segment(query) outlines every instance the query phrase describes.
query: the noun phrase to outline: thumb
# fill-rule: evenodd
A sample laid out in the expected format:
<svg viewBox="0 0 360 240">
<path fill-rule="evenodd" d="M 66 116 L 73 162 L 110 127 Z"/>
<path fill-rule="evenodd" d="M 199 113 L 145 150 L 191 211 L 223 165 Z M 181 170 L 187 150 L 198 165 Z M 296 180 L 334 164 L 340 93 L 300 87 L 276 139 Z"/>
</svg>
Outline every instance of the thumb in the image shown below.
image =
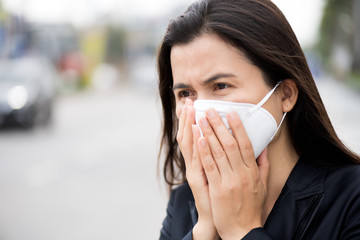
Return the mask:
<svg viewBox="0 0 360 240">
<path fill-rule="evenodd" d="M 260 155 L 257 160 L 259 169 L 259 173 L 261 180 L 265 187 L 265 189 L 267 189 L 268 177 L 269 175 L 270 165 L 268 157 L 268 148 L 266 147 L 262 153 Z"/>
</svg>

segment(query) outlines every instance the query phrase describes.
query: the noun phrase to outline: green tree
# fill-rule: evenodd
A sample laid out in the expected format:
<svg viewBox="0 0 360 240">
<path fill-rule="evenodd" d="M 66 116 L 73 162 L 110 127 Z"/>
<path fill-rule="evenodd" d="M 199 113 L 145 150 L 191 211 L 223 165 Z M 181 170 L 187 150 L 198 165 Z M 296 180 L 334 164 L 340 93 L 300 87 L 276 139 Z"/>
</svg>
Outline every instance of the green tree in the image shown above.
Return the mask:
<svg viewBox="0 0 360 240">
<path fill-rule="evenodd" d="M 326 1 L 320 28 L 320 37 L 317 46 L 317 48 L 324 60 L 325 64 L 329 66 L 332 58 L 335 52 L 337 47 L 341 46 L 347 50 L 351 57 L 352 62 L 351 66 L 353 71 L 360 71 L 359 49 L 359 42 L 358 35 L 360 30 L 359 28 L 360 0 L 324 0 Z"/>
<path fill-rule="evenodd" d="M 115 26 L 109 25 L 107 28 L 107 34 L 106 51 L 106 55 L 105 57 L 106 61 L 112 63 L 117 64 L 121 63 L 124 59 L 125 57 L 125 53 L 127 32 L 125 28 L 120 26 Z"/>
</svg>

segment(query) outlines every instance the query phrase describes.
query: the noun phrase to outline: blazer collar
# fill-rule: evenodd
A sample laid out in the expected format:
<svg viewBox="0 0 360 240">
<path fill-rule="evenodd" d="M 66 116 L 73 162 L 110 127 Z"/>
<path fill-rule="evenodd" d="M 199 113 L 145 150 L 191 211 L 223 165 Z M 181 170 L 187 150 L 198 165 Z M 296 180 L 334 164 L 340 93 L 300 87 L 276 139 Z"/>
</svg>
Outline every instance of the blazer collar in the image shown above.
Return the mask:
<svg viewBox="0 0 360 240">
<path fill-rule="evenodd" d="M 309 159 L 305 157 L 300 157 L 294 168 L 290 174 L 286 183 L 286 184 L 293 196 L 295 200 L 297 200 L 318 194 L 323 193 L 324 189 L 324 183 L 327 173 L 327 169 L 323 167 L 317 166 L 311 164 Z"/>
<path fill-rule="evenodd" d="M 316 213 L 324 192 L 324 183 L 327 173 L 327 169 L 325 168 L 313 165 L 310 158 L 300 157 L 300 158 L 290 174 L 284 187 L 273 208 L 268 217 L 264 227 L 274 239 L 292 239 L 296 240 L 302 238 L 305 232 Z"/>
</svg>

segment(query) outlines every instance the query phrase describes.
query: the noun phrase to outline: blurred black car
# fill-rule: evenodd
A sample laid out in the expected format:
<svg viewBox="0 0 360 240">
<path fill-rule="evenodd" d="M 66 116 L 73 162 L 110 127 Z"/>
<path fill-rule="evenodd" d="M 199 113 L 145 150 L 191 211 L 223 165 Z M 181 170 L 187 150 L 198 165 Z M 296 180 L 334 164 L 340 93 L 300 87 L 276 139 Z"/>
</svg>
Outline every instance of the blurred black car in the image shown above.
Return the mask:
<svg viewBox="0 0 360 240">
<path fill-rule="evenodd" d="M 24 58 L 13 59 L 0 61 L 0 126 L 13 125 L 19 125 L 26 128 L 30 128 L 37 124 L 41 123 L 46 124 L 50 122 L 52 114 L 53 103 L 55 95 L 55 87 L 58 81 L 58 76 L 56 71 L 49 61 L 44 58 L 38 57 L 22 57 Z"/>
</svg>

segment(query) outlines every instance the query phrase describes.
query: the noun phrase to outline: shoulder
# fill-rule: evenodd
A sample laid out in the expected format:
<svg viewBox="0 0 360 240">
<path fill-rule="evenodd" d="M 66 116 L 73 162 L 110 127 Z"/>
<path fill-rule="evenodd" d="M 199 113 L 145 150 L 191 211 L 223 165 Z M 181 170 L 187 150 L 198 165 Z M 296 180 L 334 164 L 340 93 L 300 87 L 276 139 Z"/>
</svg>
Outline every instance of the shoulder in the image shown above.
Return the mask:
<svg viewBox="0 0 360 240">
<path fill-rule="evenodd" d="M 360 165 L 345 165 L 347 166 L 332 167 L 328 168 L 328 172 L 325 179 L 324 188 L 324 196 L 334 204 L 342 205 L 344 210 L 345 208 L 350 209 L 358 208 L 359 211 L 360 205 Z"/>
<path fill-rule="evenodd" d="M 359 234 L 360 236 L 360 165 L 348 165 L 346 166 L 329 168 L 327 179 L 325 185 L 324 198 L 328 200 L 328 205 L 334 206 L 336 210 L 332 210 L 332 213 L 343 228 L 341 232 L 342 237 L 341 235 L 340 239 L 349 239 L 355 234 Z M 338 214 L 334 213 L 338 211 Z"/>
<path fill-rule="evenodd" d="M 192 216 L 195 208 L 194 200 L 189 184 L 185 183 L 172 189 L 167 209 L 167 215 L 163 222 L 163 227 L 161 231 L 161 235 L 160 239 L 181 239 L 190 232 L 193 226 L 194 222 L 194 217 Z"/>
<path fill-rule="evenodd" d="M 349 188 L 353 190 L 359 189 L 357 190 L 360 191 L 360 165 L 356 165 L 354 164 L 352 165 L 347 165 L 335 167 L 329 167 L 328 170 L 328 174 L 326 180 L 327 183 L 336 186 L 340 187 L 344 190 Z"/>
<path fill-rule="evenodd" d="M 189 183 L 185 183 L 174 187 L 171 191 L 170 198 L 170 202 L 183 202 L 194 201 L 194 199 L 190 188 L 188 184 Z"/>
<path fill-rule="evenodd" d="M 315 164 L 309 161 L 299 161 L 295 167 L 288 180 L 288 184 L 294 191 L 300 195 L 310 195 L 307 193 L 324 193 L 324 198 L 329 200 L 329 202 L 346 202 L 352 199 L 360 202 L 360 165 L 354 164 L 328 166 Z"/>
<path fill-rule="evenodd" d="M 184 182 L 184 184 L 177 186 L 173 188 L 170 194 L 170 198 L 169 200 L 168 207 L 172 208 L 173 212 L 177 212 L 177 215 L 182 215 L 189 212 L 189 207 L 191 204 L 194 205 L 194 198 L 192 194 L 191 190 L 188 184 Z"/>
</svg>

